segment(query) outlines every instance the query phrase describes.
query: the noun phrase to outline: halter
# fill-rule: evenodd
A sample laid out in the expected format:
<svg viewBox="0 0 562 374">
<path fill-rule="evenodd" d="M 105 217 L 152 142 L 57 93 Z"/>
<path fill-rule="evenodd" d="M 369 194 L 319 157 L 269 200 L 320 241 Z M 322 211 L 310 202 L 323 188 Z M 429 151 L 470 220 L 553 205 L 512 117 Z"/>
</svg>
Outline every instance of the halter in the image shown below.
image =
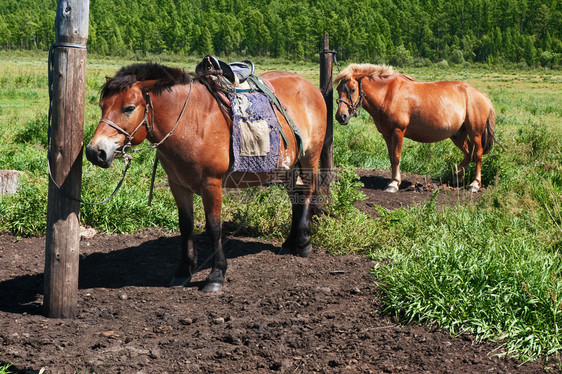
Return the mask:
<svg viewBox="0 0 562 374">
<path fill-rule="evenodd" d="M 191 95 L 194 83 L 190 82 L 190 89 L 181 111 L 172 129 L 158 142 L 153 144 L 148 147 L 138 149 L 134 149 L 132 145 L 132 141 L 135 134 L 144 124 L 147 130 L 147 135 L 152 132 L 153 127 L 148 120 L 149 106 L 150 108 L 152 121 L 154 121 L 154 108 L 152 102 L 148 93 L 145 93 L 145 99 L 147 103 L 143 120 L 139 124 L 131 134 L 119 126 L 109 119 L 103 118 L 99 121 L 105 123 L 126 136 L 126 141 L 121 149 L 121 154 L 125 162 L 125 167 L 122 178 L 113 194 L 107 199 L 101 203 L 105 202 L 112 198 L 120 187 L 125 177 L 126 172 L 130 166 L 132 158 L 132 153 L 136 151 L 148 150 L 156 148 L 162 144 L 168 137 L 172 136 L 174 131 L 178 125 L 184 113 L 186 107 Z M 156 156 L 153 166 L 148 201 L 148 206 L 151 206 L 156 171 L 158 164 L 158 157 Z"/>
<path fill-rule="evenodd" d="M 342 103 L 346 104 L 348 107 L 352 109 L 352 116 L 357 117 L 360 108 L 362 107 L 365 94 L 362 90 L 362 84 L 361 80 L 358 80 L 359 86 L 359 97 L 358 101 L 354 104 L 352 101 L 351 97 L 351 93 L 347 85 L 346 84 L 342 85 L 344 86 L 344 90 L 347 96 L 350 100 L 351 102 L 338 98 L 336 101 L 337 104 Z"/>
<path fill-rule="evenodd" d="M 100 122 L 103 122 L 126 136 L 126 141 L 123 147 L 128 146 L 128 147 L 132 146 L 132 141 L 134 136 L 141 127 L 145 125 L 149 134 L 151 132 L 152 128 L 148 120 L 148 113 L 150 107 L 152 114 L 152 119 L 154 116 L 154 108 L 152 102 L 148 93 L 145 93 L 145 99 L 147 103 L 145 109 L 144 118 L 130 135 L 128 132 L 112 121 L 106 118 L 100 119 Z"/>
<path fill-rule="evenodd" d="M 59 190 L 70 199 L 88 205 L 97 205 L 105 203 L 113 198 L 123 184 L 126 174 L 131 164 L 132 154 L 135 151 L 154 149 L 163 143 L 167 138 L 171 136 L 178 125 L 182 117 L 192 92 L 193 85 L 190 81 L 190 90 L 176 122 L 171 130 L 166 134 L 162 140 L 147 147 L 135 150 L 132 146 L 132 141 L 135 133 L 145 124 L 148 134 L 152 132 L 153 127 L 148 120 L 148 112 L 150 107 L 153 122 L 154 120 L 154 108 L 149 95 L 145 92 L 145 99 L 147 103 L 143 120 L 139 124 L 131 134 L 109 119 L 103 118 L 99 121 L 105 123 L 126 136 L 126 142 L 122 147 L 121 154 L 125 162 L 125 166 L 122 173 L 122 177 L 111 195 L 102 201 L 94 202 L 88 202 L 70 195 L 59 186 L 53 178 L 50 163 L 50 155 L 48 154 L 47 160 L 49 175 L 50 179 Z M 150 207 L 152 198 L 152 191 L 154 186 L 155 176 L 158 160 L 157 156 L 154 163 L 150 188 L 148 204 Z M 50 142 L 50 130 L 47 136 Z M 50 129 L 50 116 L 49 118 L 49 131 Z"/>
<path fill-rule="evenodd" d="M 172 129 L 164 136 L 162 140 L 147 147 L 138 149 L 134 149 L 132 146 L 132 141 L 134 136 L 143 125 L 146 126 L 147 134 L 151 133 L 154 126 L 149 122 L 148 117 L 149 107 L 151 114 L 152 122 L 154 122 L 154 108 L 152 102 L 148 93 L 145 93 L 146 106 L 143 120 L 139 123 L 132 133 L 129 133 L 121 127 L 105 117 L 99 120 L 105 123 L 127 137 L 122 147 L 121 152 L 124 158 L 130 159 L 131 155 L 134 151 L 148 150 L 156 148 L 162 144 L 167 138 L 171 136 L 178 125 L 184 113 L 186 107 L 191 95 L 194 83 L 190 82 L 190 89 L 181 111 Z"/>
</svg>

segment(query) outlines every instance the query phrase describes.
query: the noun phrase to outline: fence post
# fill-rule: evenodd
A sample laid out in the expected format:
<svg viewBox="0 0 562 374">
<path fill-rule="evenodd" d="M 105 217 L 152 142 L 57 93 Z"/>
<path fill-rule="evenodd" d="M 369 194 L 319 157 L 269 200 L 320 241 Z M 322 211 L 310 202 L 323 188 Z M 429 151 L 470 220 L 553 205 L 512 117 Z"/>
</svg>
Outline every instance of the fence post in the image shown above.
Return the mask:
<svg viewBox="0 0 562 374">
<path fill-rule="evenodd" d="M 79 254 L 80 203 L 72 198 L 80 198 L 82 170 L 82 159 L 85 95 L 86 45 L 88 34 L 89 0 L 58 0 L 55 22 L 55 43 L 50 54 L 49 69 L 52 93 L 52 116 L 49 155 L 50 170 L 53 180 L 49 181 L 46 239 L 44 311 L 46 316 L 56 318 L 72 318 L 76 316 L 77 302 Z M 54 184 L 53 179 L 62 188 L 60 189 Z"/>
<path fill-rule="evenodd" d="M 323 50 L 320 54 L 320 89 L 324 97 L 327 109 L 327 120 L 326 135 L 320 157 L 321 179 L 321 187 L 327 191 L 334 178 L 333 140 L 333 85 L 332 66 L 334 51 L 330 50 L 329 45 L 329 35 L 326 33 L 323 40 Z"/>
</svg>

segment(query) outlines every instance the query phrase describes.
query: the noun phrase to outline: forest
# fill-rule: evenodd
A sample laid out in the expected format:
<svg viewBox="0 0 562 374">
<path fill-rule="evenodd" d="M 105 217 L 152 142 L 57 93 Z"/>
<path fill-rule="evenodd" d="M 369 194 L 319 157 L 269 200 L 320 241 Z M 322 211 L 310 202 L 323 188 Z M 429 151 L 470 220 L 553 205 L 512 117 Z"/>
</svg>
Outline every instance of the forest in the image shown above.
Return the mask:
<svg viewBox="0 0 562 374">
<path fill-rule="evenodd" d="M 338 60 L 384 63 L 399 65 L 432 63 L 444 61 L 456 64 L 478 62 L 491 64 L 508 62 L 526 66 L 560 67 L 562 63 L 562 2 L 557 0 L 266 0 L 90 0 L 90 10 L 88 50 L 101 55 L 128 56 L 168 53 L 182 55 L 198 55 L 213 54 L 230 58 L 237 56 L 265 56 L 296 61 L 315 60 L 323 47 L 321 41 L 325 32 L 330 35 L 330 47 L 337 51 Z M 54 23 L 57 4 L 56 0 L 0 0 L 0 50 L 47 50 L 54 41 Z"/>
</svg>

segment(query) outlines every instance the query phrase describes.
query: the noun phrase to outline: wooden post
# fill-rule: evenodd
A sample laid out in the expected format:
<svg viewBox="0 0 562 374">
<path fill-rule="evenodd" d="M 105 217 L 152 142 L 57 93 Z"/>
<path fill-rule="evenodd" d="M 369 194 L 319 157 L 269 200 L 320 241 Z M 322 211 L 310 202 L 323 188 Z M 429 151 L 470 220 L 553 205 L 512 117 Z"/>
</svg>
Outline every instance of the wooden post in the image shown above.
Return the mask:
<svg viewBox="0 0 562 374">
<path fill-rule="evenodd" d="M 82 168 L 82 156 L 85 98 L 86 46 L 88 34 L 89 0 L 58 0 L 55 24 L 55 34 L 56 42 L 50 55 L 52 66 L 52 111 L 50 155 L 50 168 L 53 180 L 49 181 L 46 241 L 44 310 L 46 316 L 56 318 L 73 318 L 76 314 L 77 304 L 79 249 L 79 224 L 80 204 L 76 199 L 80 199 Z"/>
<path fill-rule="evenodd" d="M 332 66 L 334 51 L 329 50 L 329 35 L 324 33 L 323 50 L 320 54 L 320 89 L 324 97 L 327 109 L 327 121 L 326 136 L 320 158 L 321 176 L 321 187 L 327 190 L 334 177 L 333 141 L 333 85 Z"/>
</svg>

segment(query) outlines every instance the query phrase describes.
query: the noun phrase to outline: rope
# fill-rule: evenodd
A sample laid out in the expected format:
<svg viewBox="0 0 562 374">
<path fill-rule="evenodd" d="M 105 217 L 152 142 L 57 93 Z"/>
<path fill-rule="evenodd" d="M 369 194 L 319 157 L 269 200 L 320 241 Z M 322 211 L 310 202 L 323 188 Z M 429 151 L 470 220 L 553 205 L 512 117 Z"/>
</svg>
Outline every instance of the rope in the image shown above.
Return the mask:
<svg viewBox="0 0 562 374">
<path fill-rule="evenodd" d="M 324 50 L 320 52 L 325 54 L 330 53 L 333 55 L 333 60 L 338 70 L 338 74 L 340 73 L 340 69 L 337 60 L 337 52 L 336 50 L 324 49 Z"/>
</svg>

